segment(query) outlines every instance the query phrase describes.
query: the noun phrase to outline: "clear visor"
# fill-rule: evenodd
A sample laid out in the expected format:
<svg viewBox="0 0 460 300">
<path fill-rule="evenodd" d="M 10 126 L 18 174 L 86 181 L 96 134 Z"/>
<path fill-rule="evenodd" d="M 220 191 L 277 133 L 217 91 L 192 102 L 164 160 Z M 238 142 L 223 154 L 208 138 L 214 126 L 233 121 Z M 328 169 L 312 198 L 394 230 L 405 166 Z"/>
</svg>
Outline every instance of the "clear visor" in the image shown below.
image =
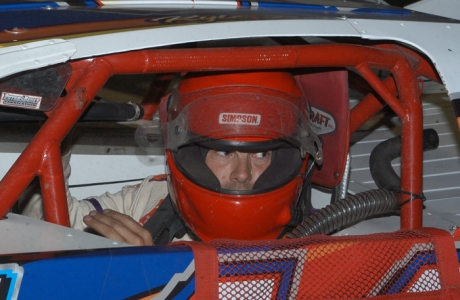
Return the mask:
<svg viewBox="0 0 460 300">
<path fill-rule="evenodd" d="M 210 95 L 191 101 L 180 99 L 183 95 L 176 91 L 172 95 L 170 106 L 170 111 L 180 111 L 172 120 L 161 125 L 166 132 L 165 147 L 175 152 L 182 146 L 202 142 L 219 140 L 248 142 L 265 141 L 277 139 L 282 139 L 299 148 L 303 158 L 307 153 L 314 157 L 317 163 L 321 164 L 322 157 L 321 144 L 320 140 L 311 128 L 309 122 L 296 105 L 281 98 L 273 96 L 247 93 Z M 191 102 L 183 108 L 178 105 Z"/>
</svg>

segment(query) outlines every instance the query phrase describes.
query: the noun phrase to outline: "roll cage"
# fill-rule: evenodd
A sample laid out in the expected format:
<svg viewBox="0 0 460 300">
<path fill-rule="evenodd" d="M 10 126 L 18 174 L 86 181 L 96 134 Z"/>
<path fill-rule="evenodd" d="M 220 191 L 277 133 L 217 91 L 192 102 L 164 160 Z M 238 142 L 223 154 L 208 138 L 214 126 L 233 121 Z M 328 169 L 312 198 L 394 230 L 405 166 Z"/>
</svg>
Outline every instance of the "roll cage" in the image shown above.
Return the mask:
<svg viewBox="0 0 460 300">
<path fill-rule="evenodd" d="M 248 70 L 323 68 L 346 68 L 360 75 L 373 90 L 350 110 L 349 134 L 354 133 L 386 104 L 391 108 L 400 119 L 402 124 L 401 177 L 401 203 L 405 203 L 400 208 L 401 228 L 410 229 L 422 227 L 422 199 L 413 196 L 422 194 L 422 153 L 423 133 L 421 96 L 422 86 L 421 76 L 440 82 L 437 72 L 425 57 L 408 48 L 393 44 L 364 45 L 346 44 L 321 44 L 317 45 L 272 46 L 215 48 L 154 49 L 106 55 L 83 60 L 71 61 L 72 74 L 66 86 L 66 95 L 60 99 L 54 108 L 46 112 L 47 120 L 8 172 L 0 182 L 0 217 L 5 216 L 15 203 L 18 198 L 35 176 L 39 176 L 43 199 L 45 220 L 59 225 L 70 226 L 61 160 L 60 144 L 88 107 L 92 100 L 110 77 L 116 74 L 126 74 L 145 73 L 166 74 L 190 72 Z M 147 117 L 152 115 L 158 103 L 149 101 L 147 96 L 143 104 Z M 375 74 L 377 70 L 388 71 L 391 75 L 382 80 Z"/>
</svg>

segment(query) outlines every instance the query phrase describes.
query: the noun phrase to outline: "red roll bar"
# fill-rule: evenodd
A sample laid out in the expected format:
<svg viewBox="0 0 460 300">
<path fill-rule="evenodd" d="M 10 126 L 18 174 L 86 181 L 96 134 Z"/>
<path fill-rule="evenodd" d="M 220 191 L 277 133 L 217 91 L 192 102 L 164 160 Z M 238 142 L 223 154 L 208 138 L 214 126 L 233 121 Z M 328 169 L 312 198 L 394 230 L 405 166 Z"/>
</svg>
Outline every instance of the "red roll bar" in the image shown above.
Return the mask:
<svg viewBox="0 0 460 300">
<path fill-rule="evenodd" d="M 62 140 L 84 111 L 90 102 L 109 77 L 116 74 L 153 73 L 166 73 L 200 71 L 265 69 L 312 67 L 352 67 L 365 79 L 400 118 L 402 123 L 401 184 L 402 190 L 417 195 L 422 194 L 422 109 L 417 76 L 423 73 L 432 75 L 436 74 L 422 58 L 410 51 L 391 46 L 381 47 L 333 44 L 329 45 L 255 47 L 233 48 L 147 50 L 110 55 L 76 62 L 72 62 L 73 74 L 67 86 L 68 95 L 60 101 L 52 111 L 48 112 L 49 118 L 5 176 L 0 183 L 0 216 L 5 216 L 22 192 L 36 175 L 40 176 L 46 221 L 69 226 L 69 222 L 59 146 Z M 354 132 L 383 106 L 374 96 L 368 96 L 351 111 L 350 132 Z M 401 209 L 401 228 L 417 228 L 422 226 L 422 201 L 418 199 L 410 201 L 411 195 L 401 194 L 401 202 L 408 201 Z M 383 82 L 372 72 L 372 68 L 388 70 L 393 76 Z"/>
</svg>

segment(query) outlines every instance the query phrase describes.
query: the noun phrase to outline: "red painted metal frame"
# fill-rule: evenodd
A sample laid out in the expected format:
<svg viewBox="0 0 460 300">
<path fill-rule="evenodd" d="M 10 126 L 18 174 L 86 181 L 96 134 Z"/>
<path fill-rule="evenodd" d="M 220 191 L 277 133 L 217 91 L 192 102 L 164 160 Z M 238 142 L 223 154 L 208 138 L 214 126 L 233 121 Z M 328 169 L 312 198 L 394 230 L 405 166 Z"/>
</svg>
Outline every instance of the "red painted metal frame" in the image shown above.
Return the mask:
<svg viewBox="0 0 460 300">
<path fill-rule="evenodd" d="M 305 67 L 350 67 L 357 70 L 402 120 L 401 188 L 406 191 L 419 195 L 422 191 L 422 109 L 417 77 L 421 73 L 434 72 L 427 67 L 427 63 L 420 63 L 421 58 L 395 47 L 369 47 L 353 45 L 310 45 L 308 46 L 283 46 L 261 47 L 197 49 L 148 50 L 111 55 L 73 63 L 73 75 L 67 86 L 68 94 L 49 114 L 49 118 L 0 183 L 0 216 L 4 216 L 13 205 L 18 197 L 35 175 L 40 175 L 43 192 L 45 216 L 48 221 L 63 225 L 69 225 L 59 146 L 62 140 L 109 77 L 116 74 L 192 72 L 197 71 L 266 69 L 281 69 Z M 369 96 L 358 106 L 352 110 L 351 133 L 383 106 L 373 96 Z M 401 208 L 401 228 L 417 228 L 422 226 L 422 201 L 418 199 L 409 202 Z M 389 70 L 393 77 L 383 82 L 370 70 L 375 69 Z M 401 201 L 409 200 L 410 196 L 402 194 Z M 395 97 L 397 87 L 399 99 Z M 420 70 L 421 65 L 427 69 Z"/>
</svg>

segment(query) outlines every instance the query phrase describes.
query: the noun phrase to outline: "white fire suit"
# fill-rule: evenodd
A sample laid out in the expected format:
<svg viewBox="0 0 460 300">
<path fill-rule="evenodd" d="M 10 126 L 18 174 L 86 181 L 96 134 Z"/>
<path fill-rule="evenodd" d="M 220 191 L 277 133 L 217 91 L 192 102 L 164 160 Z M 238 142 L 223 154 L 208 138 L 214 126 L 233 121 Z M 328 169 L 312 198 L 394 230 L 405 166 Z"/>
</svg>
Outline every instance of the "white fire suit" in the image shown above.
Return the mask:
<svg viewBox="0 0 460 300">
<path fill-rule="evenodd" d="M 87 227 L 82 218 L 94 209 L 100 212 L 104 209 L 108 208 L 113 210 L 130 216 L 143 225 L 155 211 L 161 202 L 168 195 L 167 184 L 164 176 L 150 176 L 143 180 L 140 184 L 131 186 L 126 186 L 120 191 L 114 194 L 106 193 L 97 197 L 92 197 L 82 200 L 78 200 L 71 196 L 68 186 L 68 181 L 71 171 L 69 162 L 70 158 L 70 153 L 63 156 L 63 165 L 71 227 L 76 229 L 83 230 Z M 43 219 L 43 212 L 41 195 L 35 194 L 24 209 L 22 214 L 39 219 Z"/>
</svg>

